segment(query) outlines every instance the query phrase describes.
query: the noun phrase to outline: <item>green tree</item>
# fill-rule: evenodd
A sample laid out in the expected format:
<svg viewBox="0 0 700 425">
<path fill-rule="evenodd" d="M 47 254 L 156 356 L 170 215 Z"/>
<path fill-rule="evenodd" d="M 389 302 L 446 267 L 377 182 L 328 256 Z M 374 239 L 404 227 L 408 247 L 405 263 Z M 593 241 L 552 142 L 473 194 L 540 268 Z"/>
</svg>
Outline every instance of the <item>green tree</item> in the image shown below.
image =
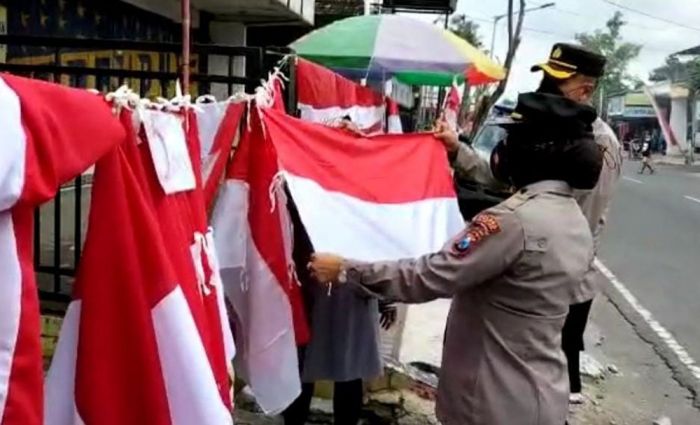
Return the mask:
<svg viewBox="0 0 700 425">
<path fill-rule="evenodd" d="M 653 70 L 649 76 L 649 80 L 654 82 L 667 81 L 676 82 L 688 80 L 690 67 L 688 62 L 681 62 L 677 56 L 671 55 L 666 58 L 665 64 Z"/>
<path fill-rule="evenodd" d="M 633 89 L 638 79 L 630 75 L 628 71 L 630 62 L 639 56 L 642 46 L 637 44 L 626 42 L 622 39 L 621 30 L 626 24 L 622 13 L 618 11 L 608 20 L 604 29 L 597 30 L 592 33 L 582 33 L 576 35 L 576 40 L 584 46 L 607 57 L 606 75 L 601 79 L 599 89 L 595 99 L 597 105 L 602 105 L 605 111 L 605 98 L 609 95 L 623 92 Z M 601 95 L 604 100 L 601 102 Z"/>
<path fill-rule="evenodd" d="M 468 19 L 466 15 L 462 14 L 458 14 L 450 17 L 448 28 L 456 35 L 478 48 L 483 47 L 483 43 L 478 33 L 479 25 Z"/>
</svg>

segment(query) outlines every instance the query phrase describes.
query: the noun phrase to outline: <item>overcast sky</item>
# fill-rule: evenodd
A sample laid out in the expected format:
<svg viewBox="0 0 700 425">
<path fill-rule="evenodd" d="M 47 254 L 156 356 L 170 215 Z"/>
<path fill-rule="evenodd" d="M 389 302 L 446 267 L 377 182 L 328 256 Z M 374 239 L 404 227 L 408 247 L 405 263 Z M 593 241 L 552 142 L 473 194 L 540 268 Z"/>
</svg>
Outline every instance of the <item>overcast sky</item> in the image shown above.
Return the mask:
<svg viewBox="0 0 700 425">
<path fill-rule="evenodd" d="M 540 75 L 530 73 L 529 69 L 532 64 L 546 60 L 552 44 L 558 41 L 574 41 L 575 33 L 588 32 L 604 27 L 605 23 L 619 8 L 609 2 L 635 9 L 657 18 L 648 17 L 641 14 L 623 10 L 625 20 L 629 23 L 623 30 L 624 40 L 643 45 L 641 55 L 631 64 L 630 72 L 645 81 L 651 70 L 661 65 L 669 54 L 700 44 L 700 0 L 553 0 L 557 4 L 553 8 L 531 12 L 525 16 L 523 42 L 518 52 L 507 92 L 508 97 L 515 98 L 517 93 L 535 89 Z M 507 0 L 458 0 L 458 13 L 466 14 L 479 24 L 479 31 L 486 48 L 490 46 L 494 15 L 507 13 Z M 498 57 L 504 58 L 507 47 L 507 34 L 506 20 L 502 19 L 497 28 L 495 53 Z M 535 7 L 551 0 L 528 0 L 528 7 Z"/>
</svg>

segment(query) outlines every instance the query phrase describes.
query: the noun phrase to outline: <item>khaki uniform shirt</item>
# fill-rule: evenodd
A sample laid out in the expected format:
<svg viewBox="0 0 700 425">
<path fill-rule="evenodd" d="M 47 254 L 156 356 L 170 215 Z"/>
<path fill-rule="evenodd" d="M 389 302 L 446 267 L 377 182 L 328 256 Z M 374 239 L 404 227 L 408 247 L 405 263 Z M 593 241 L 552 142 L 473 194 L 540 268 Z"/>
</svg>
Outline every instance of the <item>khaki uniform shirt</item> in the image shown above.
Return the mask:
<svg viewBox="0 0 700 425">
<path fill-rule="evenodd" d="M 593 244 L 590 230 L 567 184 L 559 181 L 544 181 L 526 187 L 504 202 L 478 215 L 464 231 L 447 244 L 442 251 L 416 259 L 366 264 L 348 260 L 345 266 L 347 280 L 372 293 L 392 300 L 412 303 L 425 302 L 441 297 L 453 299 L 447 325 L 437 404 L 438 419 L 446 425 L 563 425 L 567 416 L 569 392 L 566 363 L 561 347 L 561 332 L 572 298 L 572 286 L 583 278 L 593 256 Z"/>
<path fill-rule="evenodd" d="M 579 204 L 584 215 L 588 221 L 594 240 L 595 248 L 597 253 L 602 232 L 606 224 L 606 218 L 614 191 L 621 175 L 623 156 L 623 149 L 612 129 L 599 117 L 593 124 L 593 131 L 594 139 L 604 153 L 604 162 L 598 182 L 595 188 L 589 191 L 578 190 L 574 191 L 574 196 Z M 472 179 L 479 183 L 496 188 L 505 189 L 504 185 L 493 177 L 489 161 L 480 156 L 468 146 L 461 144 L 453 163 L 456 172 Z M 574 297 L 574 304 L 588 301 L 594 298 L 599 289 L 596 284 L 595 269 L 592 262 Z"/>
</svg>

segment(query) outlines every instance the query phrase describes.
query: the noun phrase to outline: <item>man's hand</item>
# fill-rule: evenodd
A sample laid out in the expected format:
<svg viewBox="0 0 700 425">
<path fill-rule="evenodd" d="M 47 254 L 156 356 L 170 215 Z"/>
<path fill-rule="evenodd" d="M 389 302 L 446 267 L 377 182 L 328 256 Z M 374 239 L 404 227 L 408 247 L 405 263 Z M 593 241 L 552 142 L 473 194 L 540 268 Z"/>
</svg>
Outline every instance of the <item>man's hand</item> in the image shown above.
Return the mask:
<svg viewBox="0 0 700 425">
<path fill-rule="evenodd" d="M 337 281 L 340 275 L 344 261 L 343 257 L 331 254 L 318 253 L 312 255 L 311 260 L 308 266 L 311 274 L 319 283 L 324 284 L 332 283 Z"/>
<path fill-rule="evenodd" d="M 349 132 L 361 137 L 365 136 L 364 135 L 362 131 L 355 123 L 351 121 L 346 119 L 342 119 L 339 124 L 338 128 Z"/>
<path fill-rule="evenodd" d="M 459 148 L 459 141 L 458 134 L 450 128 L 449 124 L 443 119 L 440 119 L 436 124 L 434 131 L 434 136 L 442 142 L 448 152 L 452 153 L 456 152 Z"/>
<path fill-rule="evenodd" d="M 397 307 L 393 304 L 388 302 L 380 301 L 379 305 L 380 313 L 380 324 L 383 329 L 388 331 L 397 321 Z"/>
</svg>

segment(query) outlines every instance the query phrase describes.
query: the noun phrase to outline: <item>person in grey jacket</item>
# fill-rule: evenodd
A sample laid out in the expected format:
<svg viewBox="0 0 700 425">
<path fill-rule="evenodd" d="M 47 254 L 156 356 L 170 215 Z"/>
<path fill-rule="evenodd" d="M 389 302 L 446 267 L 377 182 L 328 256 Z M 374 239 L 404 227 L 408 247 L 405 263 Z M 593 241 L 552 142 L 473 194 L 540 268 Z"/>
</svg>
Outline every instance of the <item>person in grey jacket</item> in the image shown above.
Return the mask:
<svg viewBox="0 0 700 425">
<path fill-rule="evenodd" d="M 511 198 L 479 215 L 438 252 L 418 258 L 387 262 L 365 263 L 342 258 L 332 254 L 315 253 L 309 266 L 312 274 L 321 284 L 336 282 L 385 299 L 410 303 L 428 302 L 437 298 L 453 298 L 447 324 L 437 403 L 437 417 L 444 425 L 504 425 L 508 424 L 563 425 L 568 411 L 568 386 L 565 357 L 561 349 L 561 332 L 575 288 L 588 269 L 593 253 L 593 240 L 587 223 L 573 196 L 573 188 L 588 189 L 595 187 L 602 165 L 602 154 L 593 141 L 590 126 L 596 116 L 593 109 L 560 96 L 531 93 L 521 95 L 512 121 L 504 124 L 509 136 L 495 149 L 492 162 L 496 177 L 518 190 Z"/>
<path fill-rule="evenodd" d="M 548 63 L 534 66 L 532 71 L 543 71 L 544 75 L 538 92 L 559 94 L 582 104 L 589 104 L 597 86 L 599 80 L 604 74 L 606 58 L 578 46 L 560 43 L 554 45 Z M 597 185 L 591 190 L 575 191 L 574 196 L 588 221 L 594 240 L 595 251 L 597 253 L 613 193 L 620 177 L 623 159 L 623 149 L 612 129 L 601 118 L 597 118 L 592 124 L 594 139 L 604 155 L 604 163 Z M 583 403 L 581 379 L 579 370 L 580 364 L 580 353 L 584 348 L 583 337 L 593 300 L 599 290 L 596 284 L 596 273 L 592 262 L 588 271 L 577 288 L 562 335 L 562 347 L 567 357 L 571 392 L 571 403 Z M 436 135 L 445 145 L 450 155 L 455 171 L 482 184 L 499 187 L 500 183 L 492 175 L 488 161 L 481 157 L 467 145 L 459 141 L 457 134 L 451 131 L 443 124 L 439 124 Z"/>
</svg>

